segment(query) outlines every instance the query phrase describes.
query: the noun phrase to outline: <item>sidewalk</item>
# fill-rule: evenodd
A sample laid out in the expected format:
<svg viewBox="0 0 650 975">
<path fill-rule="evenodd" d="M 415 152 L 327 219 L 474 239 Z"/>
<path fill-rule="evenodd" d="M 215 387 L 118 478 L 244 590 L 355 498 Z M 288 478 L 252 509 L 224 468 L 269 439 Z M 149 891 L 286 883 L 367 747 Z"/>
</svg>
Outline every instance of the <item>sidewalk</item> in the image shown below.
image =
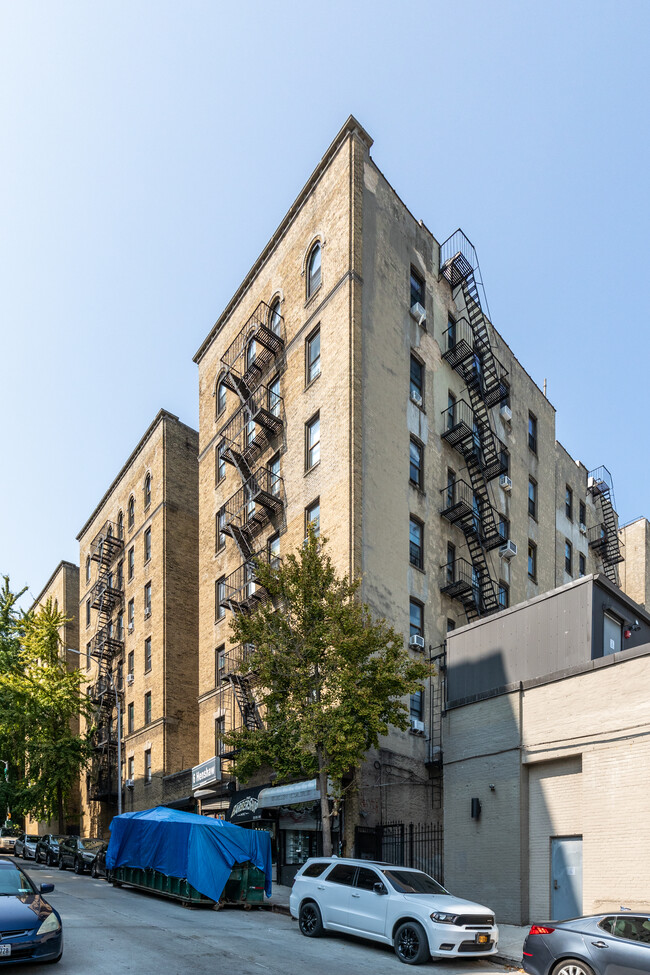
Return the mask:
<svg viewBox="0 0 650 975">
<path fill-rule="evenodd" d="M 494 962 L 499 962 L 519 968 L 522 961 L 523 942 L 529 930 L 529 926 L 522 927 L 505 924 L 499 924 L 499 953 L 486 960 Z M 289 899 L 291 891 L 291 887 L 279 885 L 274 883 L 271 898 L 264 898 L 264 907 L 279 913 L 289 914 Z"/>
</svg>

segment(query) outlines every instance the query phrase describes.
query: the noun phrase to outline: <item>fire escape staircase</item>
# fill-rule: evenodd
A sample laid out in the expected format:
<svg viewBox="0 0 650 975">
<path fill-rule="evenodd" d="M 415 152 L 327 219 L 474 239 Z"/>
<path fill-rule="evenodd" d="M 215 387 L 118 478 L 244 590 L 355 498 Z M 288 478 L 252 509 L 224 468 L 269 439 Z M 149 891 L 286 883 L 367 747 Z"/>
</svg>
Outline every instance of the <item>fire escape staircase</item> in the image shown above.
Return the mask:
<svg viewBox="0 0 650 975">
<path fill-rule="evenodd" d="M 253 650 L 245 645 L 239 645 L 226 652 L 224 668 L 222 675 L 223 679 L 231 684 L 242 719 L 244 727 L 250 730 L 263 729 L 263 722 L 257 704 L 253 688 L 257 682 L 257 674 L 250 668 L 249 661 Z"/>
<path fill-rule="evenodd" d="M 605 574 L 610 581 L 618 586 L 619 581 L 617 565 L 624 560 L 619 540 L 612 478 L 610 473 L 604 466 L 589 472 L 587 482 L 589 491 L 599 503 L 603 519 L 602 523 L 589 530 L 588 543 L 597 553 L 602 561 Z"/>
<path fill-rule="evenodd" d="M 224 445 L 223 458 L 237 469 L 243 482 L 248 481 L 253 474 L 254 463 L 280 433 L 284 425 L 283 399 L 269 388 L 260 384 L 220 431 L 219 436 Z"/>
<path fill-rule="evenodd" d="M 98 577 L 90 592 L 91 607 L 97 611 L 97 627 L 90 646 L 90 654 L 97 661 L 98 675 L 96 682 L 90 686 L 90 698 L 96 707 L 95 719 L 97 728 L 93 737 L 94 753 L 90 781 L 90 795 L 94 801 L 114 801 L 117 795 L 116 737 L 112 731 L 112 717 L 116 702 L 116 689 L 112 671 L 114 659 L 125 647 L 114 616 L 122 607 L 124 598 L 123 583 L 115 563 L 124 548 L 123 536 L 119 527 L 108 520 L 92 542 L 90 554 L 91 560 L 98 563 Z"/>
<path fill-rule="evenodd" d="M 281 513 L 284 508 L 285 500 L 283 478 L 261 465 L 246 481 L 242 487 L 227 501 L 223 509 L 224 519 L 221 530 L 234 539 L 244 560 L 250 560 L 253 554 L 255 537 L 269 524 L 273 517 Z"/>
<path fill-rule="evenodd" d="M 237 394 L 243 404 L 247 401 L 262 379 L 283 353 L 285 346 L 283 318 L 262 301 L 221 358 L 225 371 L 222 381 L 226 387 Z"/>
</svg>

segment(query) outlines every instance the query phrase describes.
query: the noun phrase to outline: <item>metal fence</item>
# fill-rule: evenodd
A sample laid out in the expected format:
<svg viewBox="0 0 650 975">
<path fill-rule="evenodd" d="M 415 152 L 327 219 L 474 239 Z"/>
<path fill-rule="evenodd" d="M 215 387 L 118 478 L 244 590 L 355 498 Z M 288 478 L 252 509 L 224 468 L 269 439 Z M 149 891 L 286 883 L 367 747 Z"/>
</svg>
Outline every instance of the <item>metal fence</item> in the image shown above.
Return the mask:
<svg viewBox="0 0 650 975">
<path fill-rule="evenodd" d="M 442 824 L 418 823 L 392 823 L 373 827 L 356 827 L 356 855 L 363 859 L 375 860 L 419 869 L 432 876 L 441 883 L 444 883 L 443 828 Z"/>
</svg>

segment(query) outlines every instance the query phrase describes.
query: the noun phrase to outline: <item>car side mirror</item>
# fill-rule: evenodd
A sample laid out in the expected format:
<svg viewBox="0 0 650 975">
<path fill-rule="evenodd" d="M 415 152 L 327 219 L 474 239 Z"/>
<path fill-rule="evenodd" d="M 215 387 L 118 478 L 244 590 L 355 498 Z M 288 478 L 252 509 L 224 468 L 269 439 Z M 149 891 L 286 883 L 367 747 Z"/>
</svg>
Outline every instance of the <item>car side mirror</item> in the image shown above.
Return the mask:
<svg viewBox="0 0 650 975">
<path fill-rule="evenodd" d="M 52 883 L 45 883 L 40 885 L 39 890 L 40 894 L 46 894 L 50 893 L 55 889 L 55 885 Z"/>
<path fill-rule="evenodd" d="M 373 885 L 373 890 L 376 894 L 383 895 L 387 894 L 387 890 L 383 883 L 378 882 Z"/>
</svg>

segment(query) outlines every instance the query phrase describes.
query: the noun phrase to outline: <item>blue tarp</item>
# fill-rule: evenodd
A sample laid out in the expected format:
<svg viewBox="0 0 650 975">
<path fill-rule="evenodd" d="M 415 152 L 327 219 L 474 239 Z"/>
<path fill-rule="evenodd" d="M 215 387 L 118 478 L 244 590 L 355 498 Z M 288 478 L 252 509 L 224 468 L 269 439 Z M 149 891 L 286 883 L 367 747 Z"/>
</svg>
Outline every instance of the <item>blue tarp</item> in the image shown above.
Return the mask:
<svg viewBox="0 0 650 975">
<path fill-rule="evenodd" d="M 151 868 L 166 875 L 185 879 L 202 894 L 216 901 L 220 898 L 234 864 L 250 861 L 265 873 L 265 893 L 271 897 L 272 878 L 270 837 L 266 831 L 246 829 L 224 821 L 162 807 L 115 816 L 110 824 L 111 836 L 106 856 L 106 864 L 109 869 L 120 867 Z"/>
</svg>

